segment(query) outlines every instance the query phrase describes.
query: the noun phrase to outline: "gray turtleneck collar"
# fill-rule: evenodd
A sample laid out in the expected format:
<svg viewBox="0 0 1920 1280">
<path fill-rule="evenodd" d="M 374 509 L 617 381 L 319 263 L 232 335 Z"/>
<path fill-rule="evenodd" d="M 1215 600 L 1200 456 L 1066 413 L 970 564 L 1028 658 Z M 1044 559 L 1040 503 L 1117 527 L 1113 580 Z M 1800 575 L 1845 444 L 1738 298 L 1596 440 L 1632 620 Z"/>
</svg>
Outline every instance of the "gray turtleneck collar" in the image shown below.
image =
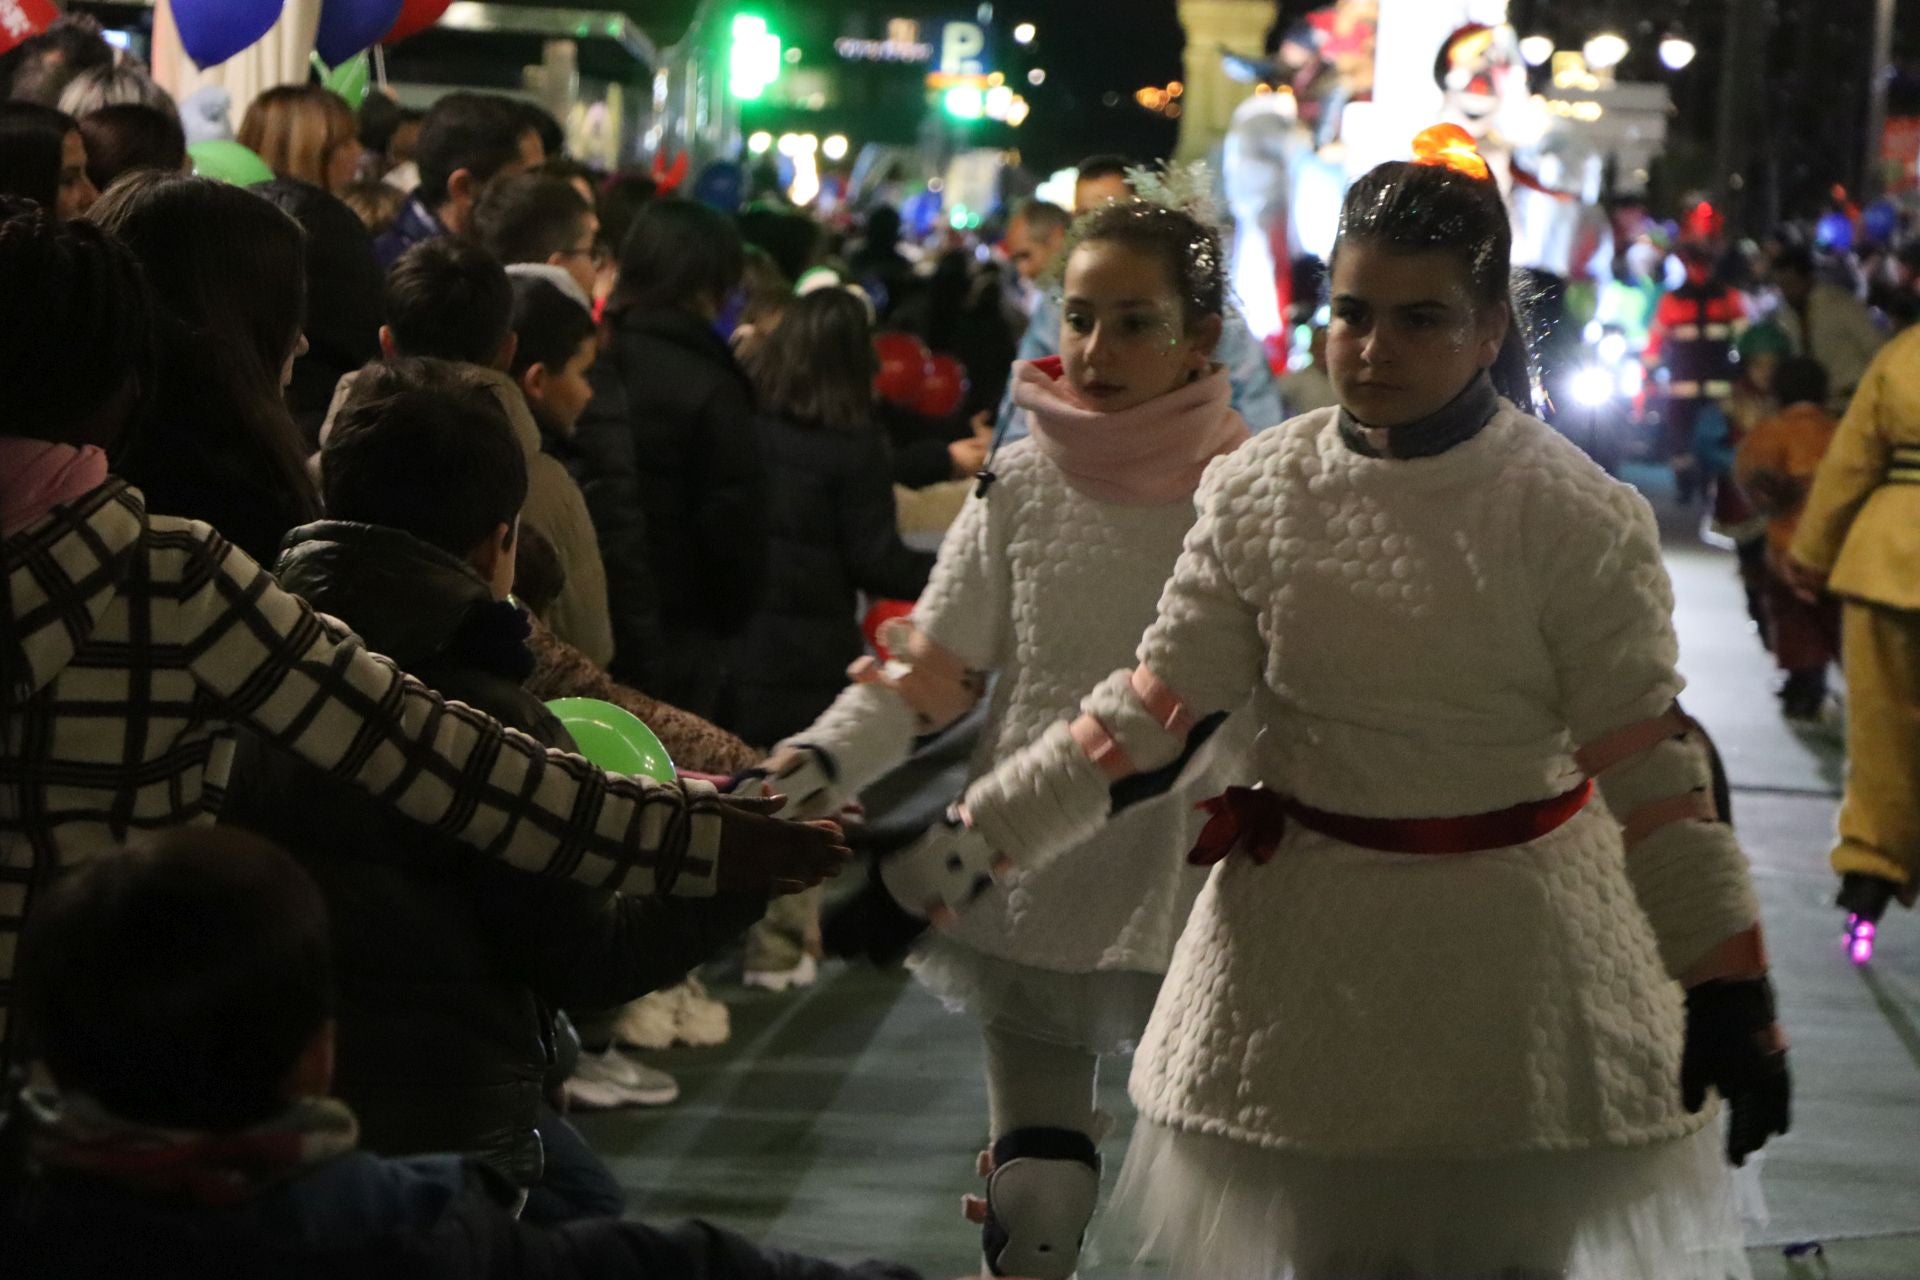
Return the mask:
<svg viewBox="0 0 1920 1280">
<path fill-rule="evenodd" d="M 1427 417 L 1411 423 L 1387 428 L 1372 428 L 1362 424 L 1342 408 L 1337 419 L 1344 444 L 1361 455 L 1374 458 L 1412 459 L 1437 456 L 1474 437 L 1497 413 L 1501 405 L 1489 374 L 1483 370 L 1457 397 Z"/>
</svg>

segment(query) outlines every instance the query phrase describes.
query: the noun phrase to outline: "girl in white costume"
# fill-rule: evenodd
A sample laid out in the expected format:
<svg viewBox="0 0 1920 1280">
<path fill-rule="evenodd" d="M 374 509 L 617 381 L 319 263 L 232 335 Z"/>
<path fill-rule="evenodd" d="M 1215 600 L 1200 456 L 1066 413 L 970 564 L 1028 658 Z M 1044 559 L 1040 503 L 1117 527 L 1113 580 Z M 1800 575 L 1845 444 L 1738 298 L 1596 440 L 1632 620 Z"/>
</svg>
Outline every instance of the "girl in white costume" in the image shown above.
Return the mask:
<svg viewBox="0 0 1920 1280">
<path fill-rule="evenodd" d="M 1342 406 L 1296 419 L 1210 466 L 1197 495 L 1199 518 L 1132 665 L 968 789 L 960 818 L 899 855 L 887 883 L 922 912 L 965 911 L 982 873 L 1016 884 L 1048 874 L 1056 849 L 1085 847 L 1115 812 L 1115 784 L 1178 762 L 1207 718 L 1251 704 L 1260 789 L 1225 796 L 1195 855 L 1217 863 L 1180 943 L 1131 1075 L 1139 1123 L 1108 1221 L 1129 1224 L 1182 1275 L 1216 1280 L 1569 1277 L 1585 1280 L 1716 1280 L 1746 1275 L 1739 1222 L 1707 1092 L 1731 1104 L 1726 1155 L 1737 1163 L 1787 1124 L 1788 1082 L 1746 862 L 1716 804 L 1709 743 L 1678 708 L 1671 592 L 1648 505 L 1527 412 L 1526 355 L 1512 328 L 1507 215 L 1465 135 L 1444 126 L 1417 141 L 1421 162 L 1381 165 L 1350 191 L 1334 262 L 1329 361 Z"/>
<path fill-rule="evenodd" d="M 1207 463 L 1247 441 L 1224 370 L 1210 360 L 1223 323 L 1224 279 L 1218 237 L 1190 214 L 1135 200 L 1096 210 L 1078 226 L 1065 266 L 1061 358 L 1016 366 L 1014 398 L 1032 419 L 1032 438 L 1004 449 L 946 538 L 931 580 L 885 668 L 869 666 L 813 726 L 780 746 L 765 768 L 800 813 L 828 813 L 909 754 L 915 738 L 963 716 L 996 675 L 974 775 L 1076 707 L 1085 688 L 1132 654 L 1194 520 L 1193 492 Z M 1220 742 L 1190 769 L 1187 784 L 1135 806 L 1095 839 L 1009 891 L 993 892 L 914 957 L 921 982 L 983 1022 L 991 1114 L 988 1198 L 971 1202 L 990 1273 L 1047 1278 L 1070 1276 L 1100 1186 L 1095 1081 L 1099 1056 L 1130 1050 L 1143 1031 L 1182 925 L 1206 876 L 1182 860 L 1200 827 L 1194 804 L 1229 781 Z M 863 904 L 828 921 L 829 949 L 854 941 L 884 953 L 865 910 L 906 928 L 898 947 L 927 927 L 924 917 L 904 917 L 883 888 L 871 887 Z"/>
</svg>

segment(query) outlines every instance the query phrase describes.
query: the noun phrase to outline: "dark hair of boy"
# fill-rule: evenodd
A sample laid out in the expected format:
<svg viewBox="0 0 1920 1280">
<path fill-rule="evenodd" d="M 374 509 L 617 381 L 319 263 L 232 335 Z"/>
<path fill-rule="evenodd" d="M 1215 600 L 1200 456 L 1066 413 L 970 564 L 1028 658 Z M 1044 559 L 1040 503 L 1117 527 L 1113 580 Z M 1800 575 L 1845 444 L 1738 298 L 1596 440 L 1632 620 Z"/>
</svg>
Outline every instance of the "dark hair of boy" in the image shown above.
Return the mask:
<svg viewBox="0 0 1920 1280">
<path fill-rule="evenodd" d="M 514 528 L 526 498 L 528 480 L 524 454 L 493 392 L 469 382 L 459 369 L 438 360 L 402 359 L 369 365 L 358 374 L 320 453 L 321 486 L 328 514 L 334 519 L 401 530 L 454 556 L 465 558 L 503 524 Z"/>
<path fill-rule="evenodd" d="M 620 281 L 607 307 L 614 316 L 629 309 L 698 311 L 700 303 L 717 307 L 740 281 L 744 268 L 744 245 L 732 220 L 704 204 L 675 198 L 651 201 L 638 212 L 620 250 Z"/>
<path fill-rule="evenodd" d="M 290 857 L 257 836 L 228 826 L 174 828 L 145 847 L 90 861 L 53 886 L 35 906 L 22 940 L 18 972 L 19 1005 L 29 1045 L 63 1091 L 84 1093 L 118 1118 L 146 1125 L 229 1133 L 265 1121 L 286 1108 L 289 1077 L 332 1013 L 333 995 L 327 912 L 316 886 Z"/>
<path fill-rule="evenodd" d="M 1087 181 L 1112 177 L 1127 178 L 1129 170 L 1135 166 L 1133 161 L 1119 154 L 1103 153 L 1086 157 L 1080 162 L 1076 172 L 1076 181 Z"/>
<path fill-rule="evenodd" d="M 544 176 L 558 178 L 571 183 L 580 183 L 597 192 L 601 184 L 601 175 L 592 166 L 550 149 L 547 158 L 530 172 Z"/>
<path fill-rule="evenodd" d="M 633 223 L 642 209 L 660 197 L 658 181 L 644 172 L 629 170 L 612 174 L 601 185 L 598 204 L 603 241 L 617 258 Z"/>
<path fill-rule="evenodd" d="M 1015 208 L 1011 217 L 1024 219 L 1030 234 L 1036 233 L 1043 237 L 1066 233 L 1071 227 L 1073 216 L 1065 209 L 1048 201 L 1035 197 L 1022 200 Z"/>
<path fill-rule="evenodd" d="M 464 170 L 482 185 L 521 156 L 519 139 L 529 124 L 512 101 L 480 93 L 461 92 L 446 95 L 435 102 L 424 118 L 415 155 L 420 175 L 419 196 L 429 207 L 437 208 L 448 200 L 448 181 L 455 173 Z"/>
<path fill-rule="evenodd" d="M 55 107 L 65 87 L 85 71 L 113 65 L 114 52 L 103 36 L 98 22 L 91 15 L 67 14 L 56 20 L 46 31 L 26 39 L 11 51 L 12 65 L 5 96 L 17 101 L 35 102 L 48 107 Z"/>
<path fill-rule="evenodd" d="M 492 367 L 497 363 L 511 330 L 513 297 L 508 275 L 497 260 L 477 246 L 450 236 L 422 242 L 407 251 L 388 272 L 383 299 L 383 313 L 398 355 L 442 359 Z"/>
<path fill-rule="evenodd" d="M 377 155 L 382 155 L 399 124 L 401 108 L 396 100 L 384 93 L 375 91 L 368 94 L 356 111 L 356 137 L 363 147 Z"/>
<path fill-rule="evenodd" d="M 181 171 L 187 156 L 185 134 L 178 116 L 145 104 L 130 103 L 105 106 L 81 118 L 78 126 L 86 142 L 88 176 L 102 193 L 121 174 L 135 169 L 150 168 L 171 172 Z"/>
<path fill-rule="evenodd" d="M 25 197 L 50 210 L 55 208 L 60 192 L 64 139 L 78 127 L 73 119 L 52 107 L 29 102 L 0 102 L 0 194 Z"/>
<path fill-rule="evenodd" d="M 554 255 L 576 251 L 587 234 L 593 209 L 567 179 L 530 172 L 489 184 L 475 205 L 471 230 L 477 242 L 501 263 L 546 263 Z"/>
<path fill-rule="evenodd" d="M 1816 360 L 1806 356 L 1792 356 L 1782 360 L 1774 374 L 1774 392 L 1782 406 L 1806 403 L 1824 406 L 1829 398 L 1830 380 L 1825 367 Z"/>
<path fill-rule="evenodd" d="M 512 328 L 518 340 L 509 373 L 517 380 L 525 371 L 539 364 L 556 371 L 579 354 L 582 347 L 598 330 L 590 312 L 549 281 L 535 277 L 519 277 L 512 280 L 514 299 Z"/>
<path fill-rule="evenodd" d="M 827 288 L 794 299 L 786 308 L 779 324 L 769 331 L 749 361 L 749 370 L 764 408 L 802 424 L 857 430 L 869 426 L 873 417 L 872 381 L 875 371 L 871 329 L 865 303 L 844 289 Z"/>
<path fill-rule="evenodd" d="M 514 105 L 520 116 L 522 133 L 530 130 L 540 137 L 543 154 L 550 157 L 562 155 L 566 148 L 565 132 L 557 118 L 545 108 L 536 103 L 515 100 Z"/>
</svg>

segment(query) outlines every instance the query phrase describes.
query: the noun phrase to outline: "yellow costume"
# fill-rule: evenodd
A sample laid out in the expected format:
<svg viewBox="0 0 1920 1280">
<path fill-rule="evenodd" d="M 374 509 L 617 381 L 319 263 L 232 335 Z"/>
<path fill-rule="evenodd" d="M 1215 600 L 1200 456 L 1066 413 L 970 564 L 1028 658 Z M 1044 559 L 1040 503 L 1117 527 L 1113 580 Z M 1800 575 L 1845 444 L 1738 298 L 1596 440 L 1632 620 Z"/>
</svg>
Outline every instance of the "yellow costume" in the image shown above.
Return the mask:
<svg viewBox="0 0 1920 1280">
<path fill-rule="evenodd" d="M 1848 689 L 1848 777 L 1833 865 L 1838 873 L 1859 872 L 1895 882 L 1901 900 L 1911 907 L 1920 878 L 1920 330 L 1910 330 L 1885 347 L 1869 368 L 1818 471 L 1790 551 L 1793 560 L 1829 574 L 1829 588 L 1844 600 L 1843 659 Z"/>
</svg>

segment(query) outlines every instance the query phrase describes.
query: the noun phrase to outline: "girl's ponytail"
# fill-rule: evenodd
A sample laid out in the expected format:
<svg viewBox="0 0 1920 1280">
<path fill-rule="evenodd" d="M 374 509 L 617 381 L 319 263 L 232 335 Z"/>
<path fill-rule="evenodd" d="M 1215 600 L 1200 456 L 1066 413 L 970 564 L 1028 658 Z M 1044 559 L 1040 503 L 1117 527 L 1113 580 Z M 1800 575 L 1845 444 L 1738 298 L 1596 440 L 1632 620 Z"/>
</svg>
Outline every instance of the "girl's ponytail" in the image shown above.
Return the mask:
<svg viewBox="0 0 1920 1280">
<path fill-rule="evenodd" d="M 1533 414 L 1535 410 L 1533 367 L 1516 301 L 1512 305 L 1516 307 L 1501 348 L 1490 371 L 1492 383 L 1497 393 L 1511 402 L 1524 413 Z"/>
</svg>

